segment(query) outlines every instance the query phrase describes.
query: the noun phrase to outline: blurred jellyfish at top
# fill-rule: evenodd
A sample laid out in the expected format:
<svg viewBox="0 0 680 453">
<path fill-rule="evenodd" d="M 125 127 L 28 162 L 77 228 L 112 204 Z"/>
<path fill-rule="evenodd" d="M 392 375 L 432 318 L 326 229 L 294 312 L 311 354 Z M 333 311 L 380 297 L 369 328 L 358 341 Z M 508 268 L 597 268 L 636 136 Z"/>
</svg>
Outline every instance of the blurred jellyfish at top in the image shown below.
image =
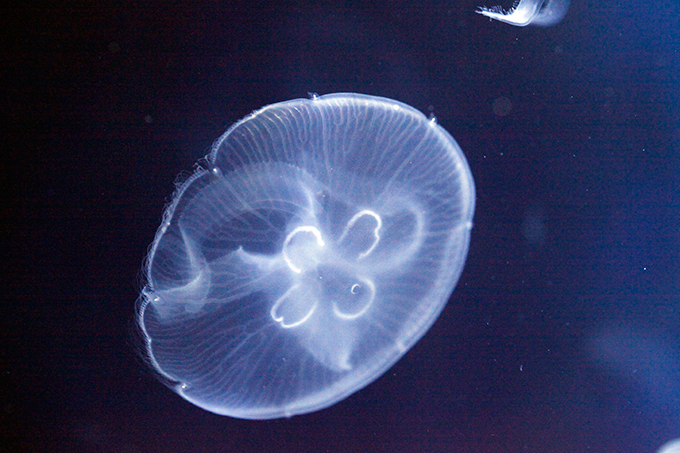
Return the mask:
<svg viewBox="0 0 680 453">
<path fill-rule="evenodd" d="M 141 296 L 136 320 L 144 339 L 145 357 L 163 381 L 191 403 L 215 413 L 246 419 L 266 419 L 290 416 L 323 409 L 343 399 L 380 377 L 424 335 L 443 309 L 460 276 L 468 250 L 475 200 L 474 184 L 466 159 L 457 143 L 441 126 L 415 109 L 394 100 L 356 94 L 336 94 L 278 103 L 260 109 L 231 127 L 215 144 L 204 165 L 177 188 L 146 259 L 146 285 Z"/>
<path fill-rule="evenodd" d="M 476 12 L 493 19 L 513 25 L 523 27 L 529 25 L 548 27 L 559 23 L 565 16 L 569 6 L 570 0 L 518 0 L 510 10 L 506 11 L 500 6 L 486 7 L 480 7 Z"/>
<path fill-rule="evenodd" d="M 678 438 L 670 441 L 661 446 L 657 452 L 658 453 L 680 453 L 680 438 Z"/>
</svg>

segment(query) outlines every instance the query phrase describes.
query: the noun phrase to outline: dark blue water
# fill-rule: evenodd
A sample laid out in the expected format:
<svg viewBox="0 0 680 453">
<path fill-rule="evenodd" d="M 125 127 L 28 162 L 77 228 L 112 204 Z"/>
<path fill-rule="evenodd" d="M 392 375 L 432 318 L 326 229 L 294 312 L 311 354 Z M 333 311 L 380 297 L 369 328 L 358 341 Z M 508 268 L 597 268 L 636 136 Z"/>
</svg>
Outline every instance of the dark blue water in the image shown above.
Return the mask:
<svg viewBox="0 0 680 453">
<path fill-rule="evenodd" d="M 566 18 L 557 26 L 516 28 L 475 15 L 476 2 L 268 3 L 154 3 L 114 6 L 87 3 L 7 10 L 3 17 L 2 76 L 5 132 L 2 139 L 5 298 L 2 325 L 0 451 L 64 452 L 655 452 L 663 443 L 680 436 L 680 46 L 680 6 L 674 2 L 598 2 L 573 0 Z M 157 382 L 139 355 L 133 321 L 135 300 L 144 282 L 139 271 L 179 172 L 188 172 L 229 125 L 263 105 L 306 96 L 310 93 L 356 92 L 393 98 L 434 117 L 462 146 L 476 181 L 477 203 L 467 264 L 449 303 L 428 334 L 381 379 L 327 410 L 288 419 L 254 422 L 216 416 L 191 405 Z"/>
</svg>

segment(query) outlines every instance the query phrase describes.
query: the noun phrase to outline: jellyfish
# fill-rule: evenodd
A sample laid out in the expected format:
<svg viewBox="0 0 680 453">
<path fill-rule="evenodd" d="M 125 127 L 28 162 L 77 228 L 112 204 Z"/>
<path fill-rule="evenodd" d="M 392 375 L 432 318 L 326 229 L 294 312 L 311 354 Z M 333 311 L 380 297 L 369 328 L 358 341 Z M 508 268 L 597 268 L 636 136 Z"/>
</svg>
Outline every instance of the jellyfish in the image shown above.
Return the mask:
<svg viewBox="0 0 680 453">
<path fill-rule="evenodd" d="M 680 453 L 680 438 L 677 438 L 670 441 L 669 441 L 660 447 L 657 451 L 657 453 Z"/>
<path fill-rule="evenodd" d="M 555 25 L 563 19 L 568 9 L 570 0 L 520 0 L 509 10 L 505 12 L 501 6 L 495 6 L 490 8 L 486 7 L 480 7 L 476 12 L 493 19 L 513 25 L 523 27 L 531 24 L 544 27 Z"/>
<path fill-rule="evenodd" d="M 460 277 L 468 251 L 475 200 L 474 184 L 467 161 L 455 140 L 441 126 L 410 106 L 390 99 L 357 94 L 332 94 L 278 103 L 262 108 L 232 126 L 215 144 L 195 172 L 177 187 L 144 263 L 145 286 L 141 293 L 136 314 L 145 358 L 161 380 L 189 402 L 214 413 L 244 419 L 267 419 L 291 416 L 324 409 L 358 391 L 381 376 L 420 339 L 437 319 Z"/>
</svg>

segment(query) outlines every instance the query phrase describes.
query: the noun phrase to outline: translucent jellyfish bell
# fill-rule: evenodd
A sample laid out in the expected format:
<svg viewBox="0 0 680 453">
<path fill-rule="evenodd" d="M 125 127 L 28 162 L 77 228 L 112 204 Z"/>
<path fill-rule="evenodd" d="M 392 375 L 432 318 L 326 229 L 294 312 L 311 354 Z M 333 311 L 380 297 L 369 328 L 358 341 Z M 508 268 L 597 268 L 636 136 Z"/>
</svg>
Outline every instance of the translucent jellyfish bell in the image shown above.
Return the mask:
<svg viewBox="0 0 680 453">
<path fill-rule="evenodd" d="M 177 189 L 145 263 L 146 281 L 137 315 L 150 365 L 185 399 L 213 413 L 248 419 L 266 419 L 306 413 L 328 407 L 376 380 L 425 334 L 442 310 L 461 273 L 467 255 L 475 198 L 473 181 L 465 157 L 454 139 L 441 127 L 410 106 L 388 99 L 355 94 L 335 94 L 274 104 L 255 112 L 230 128 L 214 145 L 206 169 L 200 169 Z"/>
<path fill-rule="evenodd" d="M 548 27 L 559 23 L 565 16 L 569 6 L 570 0 L 520 0 L 515 2 L 514 6 L 509 11 L 504 11 L 502 7 L 498 6 L 490 7 L 480 7 L 477 12 L 490 18 L 513 25 L 523 27 L 529 25 Z"/>
</svg>

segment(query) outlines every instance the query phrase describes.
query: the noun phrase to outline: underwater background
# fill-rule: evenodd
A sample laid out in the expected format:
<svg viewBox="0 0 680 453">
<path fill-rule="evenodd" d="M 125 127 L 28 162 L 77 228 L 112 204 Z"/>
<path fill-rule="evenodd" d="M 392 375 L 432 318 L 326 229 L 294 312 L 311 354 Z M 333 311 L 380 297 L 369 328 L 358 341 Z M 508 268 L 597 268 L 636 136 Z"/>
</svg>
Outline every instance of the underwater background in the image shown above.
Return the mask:
<svg viewBox="0 0 680 453">
<path fill-rule="evenodd" d="M 630 2 L 573 0 L 563 21 L 549 28 L 515 27 L 475 14 L 479 1 L 439 2 L 130 2 L 113 5 L 105 2 L 40 3 L 2 8 L 0 34 L 3 128 L 1 136 L 3 292 L 0 344 L 0 452 L 653 452 L 680 435 L 680 5 L 673 1 Z M 257 108 L 280 101 L 336 92 L 354 92 L 396 99 L 434 117 L 463 148 L 475 181 L 477 200 L 469 254 L 461 277 L 444 311 L 427 334 L 380 379 L 328 409 L 287 419 L 248 421 L 214 415 L 188 403 L 159 383 L 140 357 L 134 326 L 135 302 L 144 283 L 141 267 L 179 173 L 186 177 L 225 129 Z"/>
</svg>

